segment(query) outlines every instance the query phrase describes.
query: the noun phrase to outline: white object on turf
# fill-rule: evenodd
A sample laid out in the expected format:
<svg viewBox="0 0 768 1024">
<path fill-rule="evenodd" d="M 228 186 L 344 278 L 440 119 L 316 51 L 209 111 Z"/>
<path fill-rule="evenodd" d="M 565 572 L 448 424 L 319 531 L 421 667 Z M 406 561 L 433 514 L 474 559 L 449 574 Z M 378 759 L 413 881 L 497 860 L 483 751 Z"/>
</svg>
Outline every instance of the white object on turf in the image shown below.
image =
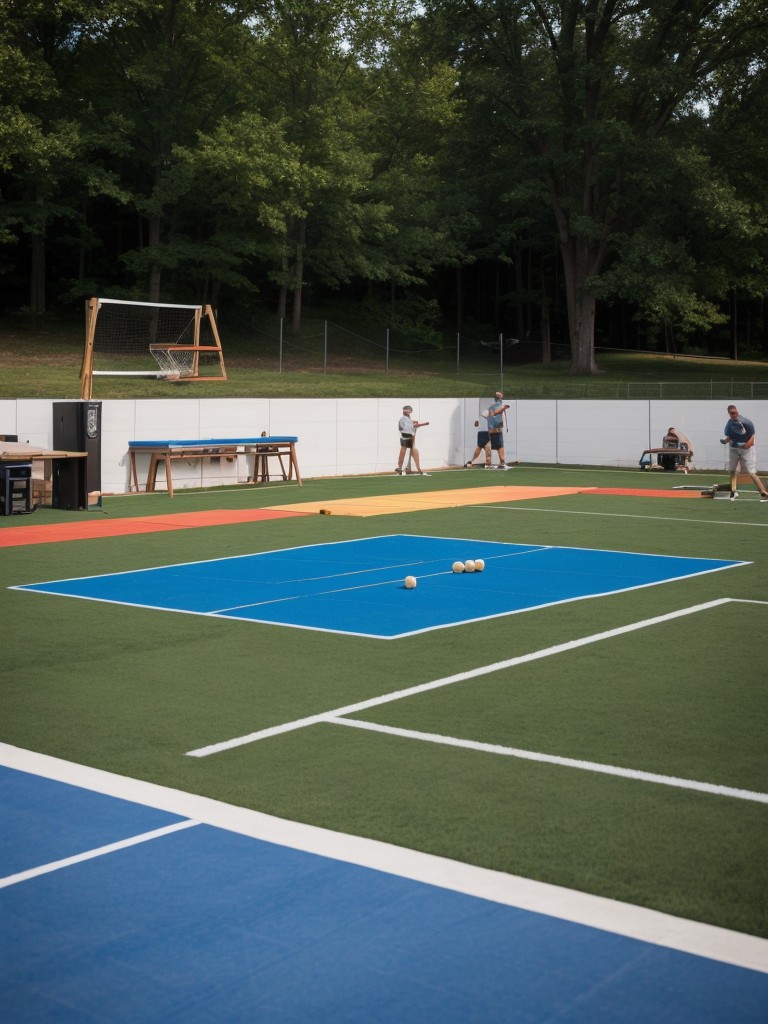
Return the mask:
<svg viewBox="0 0 768 1024">
<path fill-rule="evenodd" d="M 476 565 L 474 561 L 470 559 L 466 561 L 464 567 L 466 572 L 470 573 L 475 571 Z"/>
<path fill-rule="evenodd" d="M 460 561 L 454 561 L 452 568 L 454 573 L 462 573 L 464 570 L 464 563 Z"/>
<path fill-rule="evenodd" d="M 405 589 L 413 589 L 417 586 L 417 582 L 415 577 L 411 576 L 407 576 L 404 581 Z"/>
<path fill-rule="evenodd" d="M 483 559 L 475 559 L 474 563 L 475 571 L 482 572 L 485 567 L 485 563 Z"/>
</svg>

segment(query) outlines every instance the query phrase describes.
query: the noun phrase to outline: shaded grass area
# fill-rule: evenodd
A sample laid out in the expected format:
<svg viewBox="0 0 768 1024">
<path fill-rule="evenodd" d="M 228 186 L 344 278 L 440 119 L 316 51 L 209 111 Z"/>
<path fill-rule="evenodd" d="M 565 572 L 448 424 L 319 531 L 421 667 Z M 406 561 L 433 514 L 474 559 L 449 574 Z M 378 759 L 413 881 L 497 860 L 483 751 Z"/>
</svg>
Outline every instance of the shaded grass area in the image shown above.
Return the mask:
<svg viewBox="0 0 768 1024">
<path fill-rule="evenodd" d="M 0 739 L 52 755 L 344 832 L 357 834 L 758 934 L 768 936 L 768 809 L 765 805 L 334 725 L 317 725 L 200 760 L 184 756 L 191 749 L 723 597 L 765 601 L 768 588 L 767 510 L 757 503 L 577 495 L 497 506 L 469 507 L 362 519 L 320 516 L 111 539 L 39 545 L 0 551 L 3 567 L 0 614 L 15 627 L 5 643 Z M 408 533 L 744 560 L 752 564 L 687 580 L 389 641 L 343 636 L 5 590 L 12 585 L 384 534 Z M 369 710 L 358 716 L 366 721 L 759 791 L 768 792 L 765 604 L 731 604 Z M 106 499 L 104 515 L 142 515 L 283 502 L 403 491 L 404 480 L 380 477 L 309 482 L 304 488 L 272 487 Z M 659 487 L 661 474 L 523 467 L 504 483 Z M 405 485 L 424 490 L 483 485 L 482 474 L 455 471 Z M 30 524 L 39 516 L 69 519 L 73 514 L 44 511 L 10 519 Z"/>
<path fill-rule="evenodd" d="M 267 343 L 259 334 L 238 329 L 229 333 L 222 327 L 222 341 L 228 381 L 191 383 L 124 377 L 98 377 L 94 385 L 93 399 L 266 397 L 326 398 L 361 397 L 471 397 L 489 393 L 501 384 L 511 398 L 598 398 L 657 397 L 652 388 L 660 382 L 682 382 L 695 389 L 686 397 L 731 399 L 765 397 L 741 387 L 768 381 L 768 362 L 751 362 L 649 353 L 598 351 L 599 377 L 573 378 L 566 358 L 542 364 L 536 351 L 511 350 L 511 361 L 502 365 L 498 354 L 477 344 L 456 352 L 453 347 L 393 352 L 388 361 L 381 346 L 371 346 L 362 335 L 357 345 L 347 343 L 327 351 L 315 326 L 308 326 L 302 336 L 287 338 L 282 359 L 275 337 Z M 84 327 L 76 321 L 53 322 L 33 328 L 15 321 L 0 322 L 0 398 L 80 398 L 79 376 L 84 344 Z M 650 388 L 647 394 L 628 394 L 627 385 Z M 150 359 L 146 369 L 156 369 Z"/>
</svg>

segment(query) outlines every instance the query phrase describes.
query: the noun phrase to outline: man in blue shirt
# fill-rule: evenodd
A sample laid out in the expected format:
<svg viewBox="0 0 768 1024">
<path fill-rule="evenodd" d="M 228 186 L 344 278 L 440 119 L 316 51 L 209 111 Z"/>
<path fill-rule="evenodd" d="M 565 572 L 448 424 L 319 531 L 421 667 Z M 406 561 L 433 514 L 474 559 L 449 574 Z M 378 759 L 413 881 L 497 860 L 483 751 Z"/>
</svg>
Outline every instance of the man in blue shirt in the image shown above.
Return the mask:
<svg viewBox="0 0 768 1024">
<path fill-rule="evenodd" d="M 755 428 L 752 421 L 740 415 L 735 405 L 730 405 L 728 409 L 729 419 L 726 423 L 721 443 L 729 446 L 730 498 L 733 502 L 738 496 L 737 488 L 739 471 L 744 472 L 753 480 L 760 494 L 760 502 L 768 501 L 768 494 L 757 474 L 757 461 L 755 443 Z"/>
<path fill-rule="evenodd" d="M 502 391 L 496 391 L 494 401 L 482 415 L 488 422 L 488 433 L 492 450 L 498 452 L 499 462 L 498 470 L 507 470 L 503 433 L 504 423 L 504 412 L 511 407 L 503 402 L 504 397 Z"/>
</svg>

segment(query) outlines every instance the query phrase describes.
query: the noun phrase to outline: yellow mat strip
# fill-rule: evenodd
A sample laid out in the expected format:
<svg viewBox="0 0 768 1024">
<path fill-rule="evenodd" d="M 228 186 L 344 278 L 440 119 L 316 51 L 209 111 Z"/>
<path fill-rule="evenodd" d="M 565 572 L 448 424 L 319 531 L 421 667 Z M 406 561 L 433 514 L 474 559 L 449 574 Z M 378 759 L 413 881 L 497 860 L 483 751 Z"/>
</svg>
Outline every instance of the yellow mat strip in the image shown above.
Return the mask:
<svg viewBox="0 0 768 1024">
<path fill-rule="evenodd" d="M 347 499 L 269 506 L 272 511 L 315 513 L 362 517 L 475 505 L 545 498 L 580 493 L 584 488 L 561 487 L 485 486 L 487 487 L 425 492 L 412 492 Z"/>
</svg>

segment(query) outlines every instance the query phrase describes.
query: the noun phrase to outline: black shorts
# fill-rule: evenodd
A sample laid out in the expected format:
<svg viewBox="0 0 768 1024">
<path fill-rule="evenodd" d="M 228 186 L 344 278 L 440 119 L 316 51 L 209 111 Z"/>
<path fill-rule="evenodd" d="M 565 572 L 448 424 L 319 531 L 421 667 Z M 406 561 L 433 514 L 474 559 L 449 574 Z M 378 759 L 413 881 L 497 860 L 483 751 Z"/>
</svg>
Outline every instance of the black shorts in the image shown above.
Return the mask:
<svg viewBox="0 0 768 1024">
<path fill-rule="evenodd" d="M 492 450 L 496 451 L 504 448 L 504 434 L 500 431 L 494 433 L 490 433 L 490 441 Z"/>
<path fill-rule="evenodd" d="M 401 448 L 409 449 L 413 447 L 414 436 L 401 434 L 401 441 L 400 439 Z"/>
<path fill-rule="evenodd" d="M 489 440 L 489 434 L 487 430 L 485 431 L 478 431 L 477 436 L 477 448 L 484 448 L 488 444 Z"/>
</svg>

